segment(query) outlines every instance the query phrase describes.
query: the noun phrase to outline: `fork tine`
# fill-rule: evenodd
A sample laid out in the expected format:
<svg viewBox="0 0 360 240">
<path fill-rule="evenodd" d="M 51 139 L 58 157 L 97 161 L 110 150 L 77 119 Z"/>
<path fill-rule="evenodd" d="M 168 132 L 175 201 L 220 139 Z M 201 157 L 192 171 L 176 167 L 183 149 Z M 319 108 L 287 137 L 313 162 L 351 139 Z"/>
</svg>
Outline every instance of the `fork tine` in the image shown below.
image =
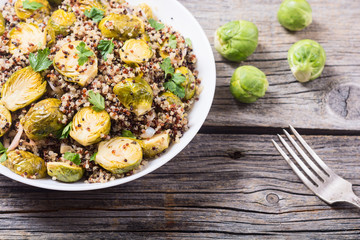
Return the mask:
<svg viewBox="0 0 360 240">
<path fill-rule="evenodd" d="M 325 172 L 326 174 L 330 176 L 330 174 L 335 174 L 320 158 L 312 149 L 301 136 L 295 129 L 293 126 L 289 125 L 290 128 L 293 133 L 298 140 L 307 151 L 312 157 L 322 168 Z"/>
<path fill-rule="evenodd" d="M 321 184 L 319 178 L 314 175 L 311 171 L 304 163 L 296 154 L 283 138 L 278 134 L 278 137 L 283 145 L 290 155 L 294 158 L 301 168 L 313 182 L 315 182 L 318 186 Z"/>
<path fill-rule="evenodd" d="M 315 192 L 316 188 L 316 186 L 310 181 L 308 179 L 299 169 L 281 148 L 273 139 L 271 141 L 277 150 L 282 156 L 293 170 L 296 174 L 309 189 Z"/>
<path fill-rule="evenodd" d="M 283 131 L 287 137 L 289 141 L 290 141 L 297 151 L 305 160 L 309 165 L 320 177 L 324 182 L 328 177 L 324 174 L 323 170 L 320 170 L 301 148 L 291 136 L 286 130 L 283 130 Z"/>
</svg>

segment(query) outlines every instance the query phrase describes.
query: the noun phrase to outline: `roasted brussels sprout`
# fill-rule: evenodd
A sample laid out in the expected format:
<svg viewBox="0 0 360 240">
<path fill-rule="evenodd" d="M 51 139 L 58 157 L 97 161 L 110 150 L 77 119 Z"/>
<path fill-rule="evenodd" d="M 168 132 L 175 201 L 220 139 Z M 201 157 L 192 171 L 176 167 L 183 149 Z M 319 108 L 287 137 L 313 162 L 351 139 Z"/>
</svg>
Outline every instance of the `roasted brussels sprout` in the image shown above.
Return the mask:
<svg viewBox="0 0 360 240">
<path fill-rule="evenodd" d="M 248 57 L 256 50 L 258 43 L 258 30 L 255 24 L 244 20 L 240 20 L 236 21 L 232 21 L 218 28 L 215 34 L 215 47 L 218 52 L 225 58 L 231 61 L 239 62 L 244 60 Z"/>
<path fill-rule="evenodd" d="M 6 108 L 2 102 L 0 102 L 0 137 L 4 135 L 10 128 L 12 124 L 12 118 L 11 114 L 7 108 Z"/>
<path fill-rule="evenodd" d="M 307 39 L 299 41 L 293 45 L 288 52 L 288 60 L 291 70 L 295 77 L 299 82 L 307 82 L 314 79 L 318 78 L 321 74 L 324 68 L 326 59 L 326 54 L 324 50 L 320 44 L 312 40 Z"/>
<path fill-rule="evenodd" d="M 264 96 L 269 84 L 266 78 L 266 76 L 262 71 L 255 67 L 251 66 L 242 66 L 235 70 L 230 82 L 230 90 L 233 96 L 239 101 L 245 103 L 250 103 L 255 102 L 259 98 Z"/>
<path fill-rule="evenodd" d="M 152 89 L 148 83 L 144 79 L 137 77 L 138 78 L 131 79 L 131 78 L 123 80 L 116 85 L 113 90 L 122 104 L 128 109 L 133 112 L 138 116 L 144 115 L 146 113 L 151 110 L 153 99 L 153 93 Z"/>
<path fill-rule="evenodd" d="M 14 54 L 18 49 L 21 53 L 26 54 L 33 52 L 46 47 L 46 33 L 42 32 L 40 28 L 36 25 L 31 23 L 25 23 L 21 22 L 9 32 L 10 37 L 9 48 L 10 53 Z"/>
<path fill-rule="evenodd" d="M 135 16 L 122 15 L 113 13 L 107 16 L 101 20 L 99 24 L 99 28 L 103 36 L 107 38 L 114 38 L 123 41 L 133 38 L 137 37 L 145 32 L 144 24 L 142 20 Z"/>
<path fill-rule="evenodd" d="M 1 91 L 1 100 L 8 110 L 15 111 L 24 107 L 30 104 L 40 98 L 46 91 L 46 87 L 47 83 L 42 77 L 40 73 L 36 72 L 29 66 L 19 70 L 12 74 L 12 75 L 6 82 L 3 87 Z"/>
<path fill-rule="evenodd" d="M 172 93 L 172 92 L 167 91 L 163 93 L 160 96 L 160 98 L 165 100 L 170 106 L 174 106 L 173 105 L 178 107 L 179 106 L 183 106 L 183 104 L 179 97 Z"/>
<path fill-rule="evenodd" d="M 54 177 L 58 180 L 64 182 L 68 183 L 75 182 L 81 179 L 85 171 L 85 169 L 81 167 L 74 165 L 70 165 L 69 163 L 61 162 L 48 162 L 47 165 L 47 172 L 49 176 Z"/>
<path fill-rule="evenodd" d="M 278 20 L 281 25 L 291 31 L 299 31 L 305 28 L 312 23 L 312 10 L 310 4 L 305 0 L 285 0 L 281 4 L 277 14 Z"/>
<path fill-rule="evenodd" d="M 36 140 L 40 140 L 49 137 L 57 137 L 61 132 L 65 125 L 61 122 L 64 117 L 64 115 L 59 109 L 61 102 L 60 100 L 53 98 L 48 98 L 37 103 L 33 106 L 21 120 L 25 132 L 29 139 Z"/>
<path fill-rule="evenodd" d="M 56 37 L 55 30 L 52 28 L 48 26 L 47 26 L 45 30 L 46 32 L 47 46 L 49 46 L 53 45 L 56 41 Z"/>
<path fill-rule="evenodd" d="M 17 0 L 14 7 L 15 9 L 16 15 L 17 15 L 19 19 L 24 20 L 31 18 L 35 19 L 37 21 L 41 22 L 45 16 L 51 15 L 50 14 L 51 8 L 49 2 L 46 0 L 27 0 L 31 3 L 35 3 L 34 2 L 42 5 L 42 7 L 38 8 L 36 8 L 36 10 L 26 8 L 26 6 L 24 6 L 24 0 Z"/>
<path fill-rule="evenodd" d="M 139 143 L 133 139 L 129 138 L 120 137 L 116 137 L 109 140 L 101 142 L 98 148 L 98 152 L 96 156 L 95 162 L 100 165 L 107 170 L 115 174 L 119 174 L 128 172 L 136 168 L 140 165 L 143 156 L 142 149 Z"/>
<path fill-rule="evenodd" d="M 99 0 L 79 0 L 77 1 L 80 5 L 80 10 L 84 12 L 86 11 L 84 10 L 86 10 L 90 11 L 92 7 L 97 8 L 104 11 L 106 10 L 104 6 L 103 6 Z"/>
<path fill-rule="evenodd" d="M 123 61 L 128 64 L 132 64 L 136 63 L 138 64 L 143 63 L 147 61 L 152 57 L 153 53 L 149 46 L 148 45 L 144 40 L 139 40 L 131 39 L 126 41 L 124 45 L 120 50 L 120 56 L 122 60 Z"/>
<path fill-rule="evenodd" d="M 176 68 L 175 73 L 180 73 L 186 77 L 186 81 L 182 83 L 182 85 L 185 89 L 185 95 L 184 100 L 188 100 L 192 98 L 194 95 L 196 91 L 196 87 L 195 78 L 192 72 L 186 67 L 181 67 L 177 69 Z"/>
<path fill-rule="evenodd" d="M 3 33 L 5 32 L 5 20 L 2 14 L 2 12 L 0 12 L 0 36 L 4 34 Z"/>
<path fill-rule="evenodd" d="M 147 19 L 154 19 L 154 17 L 153 12 L 151 8 L 148 4 L 144 3 L 142 3 L 138 5 L 138 7 L 141 11 L 143 15 L 145 15 Z"/>
<path fill-rule="evenodd" d="M 75 22 L 76 21 L 76 17 L 74 13 L 70 12 L 65 12 L 64 10 L 60 9 L 58 10 L 57 10 L 52 14 L 48 24 L 52 29 L 54 29 L 56 35 L 61 34 L 65 36 L 66 35 L 69 33 L 68 30 Z"/>
<path fill-rule="evenodd" d="M 164 132 L 159 134 L 158 134 L 148 139 L 143 140 L 141 141 L 141 145 L 143 149 L 144 156 L 147 158 L 151 158 L 154 157 L 162 152 L 168 148 L 171 140 L 168 132 Z"/>
<path fill-rule="evenodd" d="M 110 131 L 111 125 L 110 117 L 108 113 L 104 110 L 99 112 L 95 111 L 92 107 L 86 107 L 77 112 L 73 119 L 72 127 L 70 132 L 70 136 L 79 143 L 84 146 L 88 146 L 100 142 L 103 136 L 107 135 Z"/>
<path fill-rule="evenodd" d="M 38 179 L 46 177 L 46 168 L 44 160 L 38 156 L 37 156 L 32 153 L 26 151 L 18 150 L 14 150 L 7 153 L 7 160 L 1 164 L 8 168 L 12 171 L 19 175 L 24 176 L 22 177 L 29 178 Z"/>
<path fill-rule="evenodd" d="M 54 58 L 54 66 L 57 71 L 66 77 L 65 80 L 67 81 L 76 83 L 81 86 L 85 86 L 89 84 L 96 76 L 98 71 L 98 61 L 96 56 L 93 52 L 93 55 L 89 57 L 88 61 L 84 65 L 80 66 L 78 62 L 79 58 L 79 53 L 76 48 L 82 41 L 76 41 L 74 42 L 68 43 L 62 46 L 62 47 L 56 54 Z M 86 48 L 91 51 L 87 46 Z"/>
</svg>

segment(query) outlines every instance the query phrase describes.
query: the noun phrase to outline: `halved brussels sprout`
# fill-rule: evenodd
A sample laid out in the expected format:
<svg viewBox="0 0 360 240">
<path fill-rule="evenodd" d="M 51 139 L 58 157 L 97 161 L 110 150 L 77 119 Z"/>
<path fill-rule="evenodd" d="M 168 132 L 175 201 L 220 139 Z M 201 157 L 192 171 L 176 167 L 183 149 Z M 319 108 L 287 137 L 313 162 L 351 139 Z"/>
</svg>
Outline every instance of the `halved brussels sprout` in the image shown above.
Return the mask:
<svg viewBox="0 0 360 240">
<path fill-rule="evenodd" d="M 80 0 L 76 1 L 81 5 L 79 7 L 81 11 L 85 12 L 85 10 L 86 10 L 90 11 L 93 7 L 101 10 L 106 11 L 106 9 L 101 3 L 99 0 Z"/>
<path fill-rule="evenodd" d="M 303 29 L 312 23 L 312 10 L 310 4 L 305 0 L 285 0 L 281 4 L 277 14 L 278 20 L 281 25 L 291 31 L 299 31 Z"/>
<path fill-rule="evenodd" d="M 19 19 L 24 20 L 31 18 L 35 19 L 37 21 L 41 22 L 45 16 L 51 15 L 50 14 L 51 8 L 49 2 L 46 0 L 29 0 L 30 3 L 38 3 L 43 5 L 39 8 L 35 10 L 27 9 L 25 9 L 23 5 L 24 1 L 25 0 L 17 0 L 14 7 L 15 7 L 15 12 Z"/>
<path fill-rule="evenodd" d="M 152 57 L 153 53 L 148 45 L 144 40 L 139 40 L 131 39 L 126 41 L 124 45 L 120 50 L 120 56 L 122 60 L 123 61 L 128 64 L 132 64 L 136 63 L 139 64 L 143 63 L 147 61 Z"/>
<path fill-rule="evenodd" d="M 152 89 L 148 83 L 144 79 L 137 77 L 139 78 L 129 78 L 124 80 L 120 82 L 115 86 L 113 90 L 122 104 L 128 109 L 133 112 L 138 116 L 144 115 L 146 113 L 151 110 L 153 99 L 153 93 Z"/>
<path fill-rule="evenodd" d="M 164 132 L 159 134 L 158 134 L 148 139 L 142 140 L 141 143 L 143 149 L 144 155 L 146 158 L 150 158 L 154 157 L 162 152 L 169 147 L 170 141 L 171 140 L 168 132 Z"/>
<path fill-rule="evenodd" d="M 109 140 L 101 142 L 98 148 L 98 152 L 96 156 L 95 162 L 100 165 L 107 170 L 115 174 L 119 174 L 128 172 L 136 168 L 140 165 L 143 156 L 142 149 L 139 143 L 133 139 L 129 138 L 120 137 L 116 137 Z"/>
<path fill-rule="evenodd" d="M 9 36 L 10 34 L 9 49 L 10 53 L 14 54 L 18 48 L 22 54 L 26 54 L 37 51 L 37 50 L 42 49 L 46 46 L 46 33 L 42 32 L 40 28 L 36 25 L 31 23 L 27 23 L 21 22 L 15 27 L 10 31 Z"/>
<path fill-rule="evenodd" d="M 4 106 L 2 102 L 0 102 L 0 137 L 4 135 L 10 128 L 12 124 L 12 118 L 11 114 L 8 109 Z"/>
<path fill-rule="evenodd" d="M 95 53 L 89 57 L 87 62 L 83 66 L 79 66 L 78 61 L 79 58 L 78 51 L 76 48 L 82 41 L 73 41 L 75 42 L 68 43 L 62 46 L 62 47 L 56 54 L 54 58 L 54 66 L 57 71 L 66 77 L 65 80 L 67 81 L 76 83 L 81 86 L 85 86 L 89 84 L 96 76 L 98 72 L 98 61 Z M 86 48 L 91 51 L 91 49 L 87 47 Z"/>
<path fill-rule="evenodd" d="M 57 137 L 65 126 L 61 121 L 63 119 L 64 115 L 59 109 L 61 102 L 59 99 L 52 98 L 48 98 L 37 103 L 33 106 L 21 120 L 25 132 L 29 139 L 36 140 L 40 140 L 49 137 Z"/>
<path fill-rule="evenodd" d="M 52 28 L 48 26 L 45 28 L 46 34 L 47 46 L 49 46 L 53 45 L 56 41 L 56 37 L 55 30 Z"/>
<path fill-rule="evenodd" d="M 160 48 L 159 51 L 159 55 L 164 59 L 168 58 L 170 55 L 166 49 L 166 48 L 169 44 L 169 40 L 168 39 L 166 40 L 161 44 L 163 45 L 158 44 Z"/>
<path fill-rule="evenodd" d="M 54 29 L 56 35 L 61 34 L 64 36 L 69 34 L 69 32 L 67 30 L 75 23 L 76 19 L 76 17 L 74 13 L 72 12 L 65 12 L 64 10 L 60 9 L 59 9 L 52 13 L 52 14 L 48 24 L 52 29 Z"/>
<path fill-rule="evenodd" d="M 141 11 L 146 17 L 148 19 L 153 19 L 154 17 L 153 12 L 151 8 L 148 4 L 144 3 L 142 3 L 138 5 L 138 7 Z"/>
<path fill-rule="evenodd" d="M 70 132 L 70 136 L 79 143 L 84 146 L 88 146 L 100 142 L 102 138 L 101 137 L 108 134 L 111 128 L 111 123 L 109 114 L 105 110 L 98 112 L 90 107 L 86 107 L 77 112 L 73 119 L 72 127 Z"/>
<path fill-rule="evenodd" d="M 2 14 L 2 12 L 0 12 L 0 36 L 4 34 L 3 33 L 5 32 L 5 20 Z"/>
<path fill-rule="evenodd" d="M 196 85 L 195 78 L 191 70 L 186 67 L 181 67 L 177 69 L 176 68 L 175 73 L 180 73 L 186 77 L 186 81 L 182 83 L 182 85 L 185 89 L 185 95 L 184 100 L 188 100 L 192 98 L 194 95 L 196 91 Z"/>
<path fill-rule="evenodd" d="M 163 99 L 168 102 L 170 106 L 173 105 L 178 107 L 179 106 L 183 106 L 183 104 L 180 98 L 171 92 L 167 91 L 163 93 L 160 96 L 161 99 Z"/>
<path fill-rule="evenodd" d="M 48 162 L 47 165 L 47 172 L 49 176 L 54 177 L 58 180 L 64 182 L 69 183 L 79 181 L 82 177 L 85 171 L 85 169 L 81 167 L 75 165 L 70 165 L 69 163 L 61 162 Z"/>
<path fill-rule="evenodd" d="M 43 78 L 40 73 L 36 72 L 29 66 L 14 72 L 11 77 L 7 80 L 3 87 L 1 91 L 1 100 L 8 110 L 15 111 L 24 107 L 30 104 L 38 99 L 46 92 L 46 88 L 47 82 Z"/>
<path fill-rule="evenodd" d="M 112 13 L 101 20 L 99 24 L 99 28 L 103 36 L 107 38 L 114 38 L 123 41 L 133 38 L 135 38 L 145 32 L 144 22 L 139 18 L 135 16 L 121 15 Z"/>
<path fill-rule="evenodd" d="M 44 160 L 38 156 L 37 156 L 32 153 L 26 151 L 18 150 L 14 150 L 7 153 L 7 160 L 1 164 L 8 168 L 12 171 L 19 175 L 24 176 L 22 177 L 29 178 L 38 179 L 46 177 L 46 168 Z"/>
</svg>

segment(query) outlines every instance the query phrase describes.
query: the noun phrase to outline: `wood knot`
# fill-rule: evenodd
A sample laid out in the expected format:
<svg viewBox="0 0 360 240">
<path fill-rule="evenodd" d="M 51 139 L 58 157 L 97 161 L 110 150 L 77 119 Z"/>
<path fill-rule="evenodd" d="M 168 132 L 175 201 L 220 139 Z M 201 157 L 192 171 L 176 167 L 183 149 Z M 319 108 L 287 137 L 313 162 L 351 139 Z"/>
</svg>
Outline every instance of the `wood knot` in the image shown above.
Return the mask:
<svg viewBox="0 0 360 240">
<path fill-rule="evenodd" d="M 228 154 L 230 158 L 234 159 L 238 159 L 244 156 L 242 152 L 240 151 L 229 151 Z"/>
<path fill-rule="evenodd" d="M 274 193 L 271 193 L 267 195 L 266 198 L 267 202 L 269 202 L 271 204 L 275 204 L 279 202 L 279 197 L 278 195 Z"/>
<path fill-rule="evenodd" d="M 346 85 L 342 85 L 338 86 L 329 93 L 328 98 L 328 105 L 333 112 L 338 115 L 347 120 L 353 120 L 360 119 L 360 86 L 353 84 L 348 84 Z"/>
</svg>

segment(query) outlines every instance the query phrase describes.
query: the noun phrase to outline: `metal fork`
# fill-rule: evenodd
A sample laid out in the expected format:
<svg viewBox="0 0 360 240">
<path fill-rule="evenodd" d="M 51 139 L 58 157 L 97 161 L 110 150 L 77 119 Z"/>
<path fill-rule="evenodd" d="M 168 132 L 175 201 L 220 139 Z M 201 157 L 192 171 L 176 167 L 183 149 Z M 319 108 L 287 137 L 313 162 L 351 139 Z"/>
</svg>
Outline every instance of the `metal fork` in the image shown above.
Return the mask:
<svg viewBox="0 0 360 240">
<path fill-rule="evenodd" d="M 294 128 L 290 125 L 291 131 L 301 145 L 307 152 L 307 155 L 305 152 L 286 130 L 283 130 L 287 138 L 291 143 L 292 145 L 305 161 L 307 165 L 304 162 L 293 150 L 285 140 L 279 135 L 277 135 L 282 144 L 287 151 L 297 163 L 301 169 L 301 171 L 295 164 L 274 140 L 271 140 L 278 151 L 306 186 L 316 194 L 320 198 L 328 204 L 332 204 L 338 202 L 348 202 L 360 208 L 360 198 L 355 195 L 352 189 L 352 184 L 339 176 L 330 169 L 311 148 Z M 313 162 L 317 162 L 317 165 Z"/>
</svg>

